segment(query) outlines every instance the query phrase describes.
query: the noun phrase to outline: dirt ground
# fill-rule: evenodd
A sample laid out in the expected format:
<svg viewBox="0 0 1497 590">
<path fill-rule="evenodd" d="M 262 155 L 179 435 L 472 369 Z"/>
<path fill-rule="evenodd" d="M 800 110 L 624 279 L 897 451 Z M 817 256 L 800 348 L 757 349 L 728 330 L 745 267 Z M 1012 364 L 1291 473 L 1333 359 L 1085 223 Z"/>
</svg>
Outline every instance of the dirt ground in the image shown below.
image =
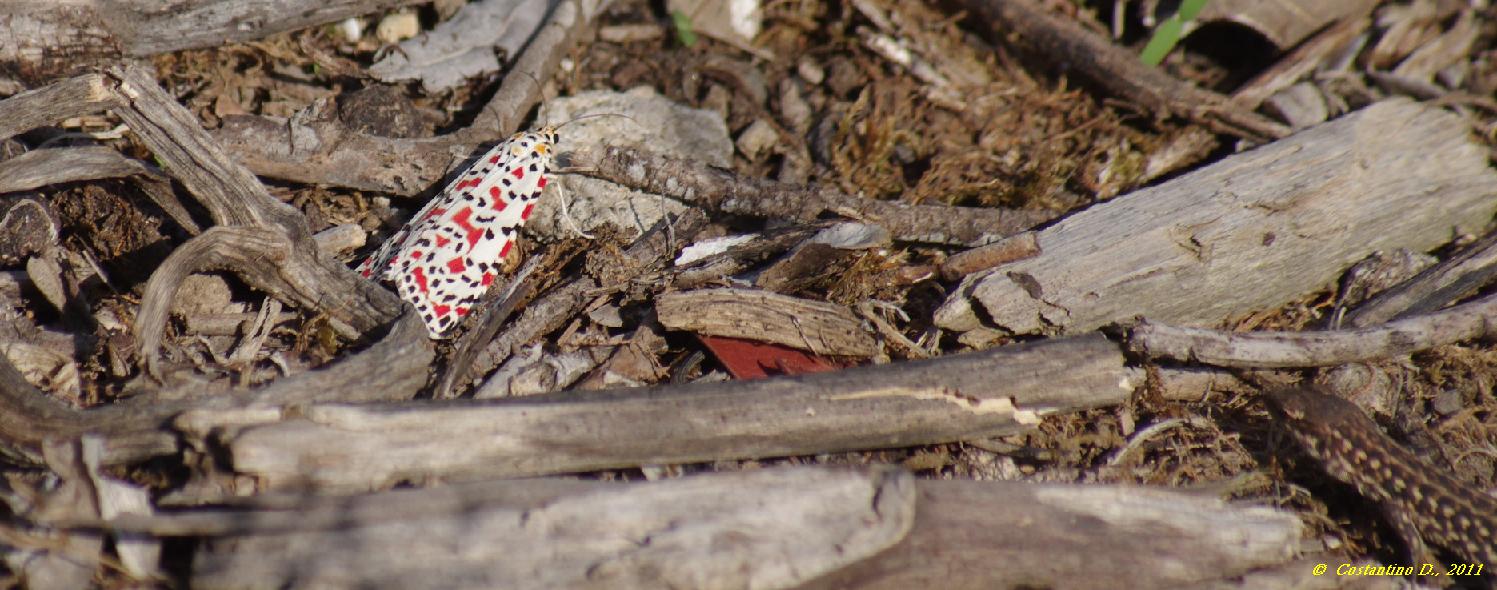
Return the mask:
<svg viewBox="0 0 1497 590">
<path fill-rule="evenodd" d="M 1073 211 L 1143 186 L 1146 156 L 1197 127 L 1177 119 L 1161 121 L 1104 98 L 994 45 L 957 7 L 886 1 L 878 5 L 924 26 L 904 32 L 976 90 L 954 100 L 866 47 L 858 33 L 871 25 L 848 3 L 818 0 L 767 1 L 757 56 L 702 35 L 686 47 L 654 1 L 618 1 L 601 20 L 601 27 L 643 26 L 637 41 L 586 41 L 569 55 L 569 68 L 542 82 L 549 97 L 644 86 L 685 105 L 723 112 L 733 136 L 765 117 L 782 123 L 773 146 L 751 158 L 736 152 L 733 169 L 742 175 L 815 183 L 869 199 Z M 1050 417 L 1032 434 L 958 444 L 765 461 L 757 463 L 902 463 L 924 477 L 1070 482 L 1116 482 L 1178 487 L 1298 510 L 1315 530 L 1342 539 L 1349 554 L 1399 557 L 1398 543 L 1353 491 L 1325 477 L 1268 418 L 1254 395 L 1218 393 L 1188 404 L 1141 394 L 1124 406 Z M 244 113 L 288 117 L 316 100 L 382 86 L 361 73 L 384 48 L 371 36 L 352 42 L 332 25 L 214 49 L 171 53 L 153 59 L 162 84 L 212 129 L 227 115 Z M 1497 349 L 1491 342 L 1466 342 L 1368 366 L 1401 384 L 1406 397 L 1381 423 L 1394 437 L 1466 482 L 1487 490 L 1497 487 Z M 129 319 L 147 275 L 185 236 L 130 183 L 107 181 L 51 190 L 48 200 L 64 221 L 66 247 L 90 254 L 109 276 L 114 290 L 93 303 Z M 851 304 L 870 299 L 892 303 L 909 317 L 897 326 L 910 339 L 942 354 L 965 350 L 953 335 L 936 333 L 931 317 L 953 283 L 893 280 L 903 268 L 939 262 L 955 250 L 927 245 L 907 245 L 864 255 L 844 270 L 798 286 L 791 295 Z M 303 211 L 315 231 L 354 222 L 383 238 L 404 219 L 389 217 L 390 204 L 409 213 L 420 201 L 344 189 L 271 183 L 273 195 Z M 495 89 L 499 76 L 491 74 L 450 92 L 428 94 L 416 83 L 384 87 L 378 99 L 411 104 L 418 116 L 377 132 L 427 136 L 462 127 Z M 1268 62 L 1263 45 L 1192 39 L 1166 62 L 1168 72 L 1225 91 Z M 140 388 L 140 374 L 116 368 L 139 365 L 128 342 L 99 346 L 81 363 L 81 405 L 107 404 Z M 347 347 L 316 317 L 299 316 L 274 331 L 266 347 L 298 367 L 316 367 L 342 355 Z M 269 358 L 242 367 L 215 363 L 215 351 L 173 324 L 170 358 L 209 379 L 236 379 L 249 385 L 275 373 Z M 1323 326 L 1339 297 L 1337 285 L 1326 285 L 1318 294 L 1280 309 L 1244 317 L 1223 326 L 1234 330 L 1311 329 Z M 1470 52 L 1472 69 L 1459 87 L 1471 96 L 1490 98 L 1497 81 L 1497 14 L 1476 11 L 1480 33 Z M 702 346 L 686 335 L 670 335 L 660 366 L 693 368 L 668 379 L 686 379 L 719 370 L 712 359 L 685 363 Z M 1059 11 L 1100 32 L 1110 27 L 1112 3 L 1056 3 Z M 809 118 L 787 113 L 780 96 L 786 84 L 803 87 Z M 1492 110 L 1467 110 L 1475 130 L 1496 130 Z M 137 481 L 164 483 L 175 476 L 142 467 L 129 475 Z M 1232 153 L 1235 140 L 1224 137 L 1195 166 Z M 232 301 L 258 303 L 262 297 L 230 279 Z M 745 467 L 721 463 L 673 467 L 673 474 Z M 1139 49 L 1147 39 L 1136 25 L 1119 42 Z M 892 361 L 919 357 L 924 352 L 889 346 Z M 739 231 L 766 226 L 765 220 L 724 220 Z M 445 8 L 420 8 L 420 21 L 429 27 Z M 531 252 L 587 246 L 579 244 L 529 244 Z M 638 470 L 597 474 L 609 479 L 640 479 Z M 102 118 L 81 124 L 105 129 L 114 123 Z M 767 104 L 746 100 L 756 92 L 769 95 Z M 130 154 L 148 160 L 152 156 L 136 144 Z M 58 321 L 39 310 L 41 323 Z"/>
</svg>

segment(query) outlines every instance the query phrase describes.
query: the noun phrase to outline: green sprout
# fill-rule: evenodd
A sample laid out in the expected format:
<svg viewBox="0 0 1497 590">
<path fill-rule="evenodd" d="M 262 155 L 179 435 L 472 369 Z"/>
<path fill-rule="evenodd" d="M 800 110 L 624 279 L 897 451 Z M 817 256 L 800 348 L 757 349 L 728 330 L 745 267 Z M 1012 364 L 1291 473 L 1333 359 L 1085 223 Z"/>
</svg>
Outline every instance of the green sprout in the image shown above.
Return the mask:
<svg viewBox="0 0 1497 590">
<path fill-rule="evenodd" d="M 1208 0 L 1184 0 L 1177 13 L 1166 20 L 1159 25 L 1141 54 L 1141 61 L 1151 66 L 1158 66 L 1179 41 L 1184 31 L 1185 24 L 1194 19 L 1199 12 L 1204 8 Z"/>
<path fill-rule="evenodd" d="M 673 10 L 671 14 L 672 21 L 679 41 L 683 46 L 690 47 L 694 46 L 697 41 L 697 37 L 693 29 L 690 17 L 680 10 Z"/>
</svg>

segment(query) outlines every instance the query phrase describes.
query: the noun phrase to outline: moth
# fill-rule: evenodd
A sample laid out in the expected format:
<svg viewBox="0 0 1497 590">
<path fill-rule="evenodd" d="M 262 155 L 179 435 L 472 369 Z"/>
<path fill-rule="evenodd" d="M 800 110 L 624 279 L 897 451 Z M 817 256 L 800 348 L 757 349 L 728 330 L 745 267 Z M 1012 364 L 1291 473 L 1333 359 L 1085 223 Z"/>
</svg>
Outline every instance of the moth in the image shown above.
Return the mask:
<svg viewBox="0 0 1497 590">
<path fill-rule="evenodd" d="M 536 130 L 518 133 L 493 147 L 435 197 L 400 230 L 355 269 L 365 277 L 394 283 L 399 297 L 415 305 L 432 339 L 441 339 L 470 312 L 497 277 L 502 259 L 508 254 L 546 186 L 557 136 L 556 127 L 547 126 Z"/>
</svg>

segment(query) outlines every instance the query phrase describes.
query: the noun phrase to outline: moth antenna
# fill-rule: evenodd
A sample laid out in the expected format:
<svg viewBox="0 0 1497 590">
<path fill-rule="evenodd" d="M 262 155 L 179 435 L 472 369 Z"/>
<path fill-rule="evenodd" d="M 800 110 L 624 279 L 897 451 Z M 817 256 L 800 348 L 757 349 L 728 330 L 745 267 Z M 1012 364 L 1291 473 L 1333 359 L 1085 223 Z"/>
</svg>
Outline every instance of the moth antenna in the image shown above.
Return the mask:
<svg viewBox="0 0 1497 590">
<path fill-rule="evenodd" d="M 589 119 L 603 117 L 619 117 L 628 119 L 638 125 L 638 121 L 631 116 L 620 113 L 593 113 L 579 116 L 555 126 L 558 131 L 564 127 L 573 123 Z"/>
</svg>

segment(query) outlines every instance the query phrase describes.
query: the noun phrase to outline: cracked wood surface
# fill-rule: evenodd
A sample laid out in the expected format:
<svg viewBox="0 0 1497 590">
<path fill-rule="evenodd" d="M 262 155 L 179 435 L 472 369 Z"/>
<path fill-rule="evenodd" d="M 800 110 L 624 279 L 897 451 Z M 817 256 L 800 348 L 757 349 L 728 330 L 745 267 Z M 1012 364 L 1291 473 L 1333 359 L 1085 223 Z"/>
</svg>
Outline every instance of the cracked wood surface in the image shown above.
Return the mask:
<svg viewBox="0 0 1497 590">
<path fill-rule="evenodd" d="M 1295 588 L 1308 582 L 1311 568 L 1291 557 L 1305 529 L 1295 514 L 1274 508 L 1234 504 L 1197 493 L 1132 486 L 917 480 L 900 468 L 799 466 L 707 474 L 636 483 L 544 478 L 471 483 L 343 497 L 270 495 L 239 499 L 231 506 L 196 508 L 153 516 L 123 515 L 109 521 L 113 529 L 162 536 L 201 536 L 207 542 L 195 565 L 193 587 L 291 587 L 319 582 L 367 588 L 506 586 L 523 577 L 529 587 L 656 588 L 660 587 L 945 588 L 1065 587 L 1070 588 L 1169 587 L 1246 580 L 1255 588 Z M 1108 576 L 1076 575 L 1086 569 L 1108 570 Z"/>
<path fill-rule="evenodd" d="M 802 299 L 766 291 L 726 288 L 667 293 L 656 297 L 656 312 L 660 323 L 668 329 L 701 334 L 770 342 L 823 355 L 862 357 L 872 357 L 878 350 L 877 343 L 860 318 L 843 306 L 832 303 Z"/>
<path fill-rule="evenodd" d="M 1010 346 L 922 361 L 854 368 L 833 373 L 770 379 L 548 395 L 492 401 L 462 401 L 443 404 L 312 405 L 281 413 L 194 412 L 177 421 L 190 440 L 209 445 L 221 442 L 235 470 L 273 488 L 305 486 L 364 490 L 410 480 L 525 476 L 641 466 L 783 456 L 940 443 L 1020 432 L 1033 427 L 1043 415 L 1117 404 L 1130 394 L 1140 376 L 1124 366 L 1120 348 L 1097 334 Z"/>
<path fill-rule="evenodd" d="M 998 330 L 1021 334 L 1078 333 L 1141 316 L 1166 324 L 1211 326 L 1261 310 L 1272 309 L 1331 285 L 1349 266 L 1377 249 L 1427 251 L 1449 241 L 1453 232 L 1477 230 L 1497 209 L 1497 173 L 1488 166 L 1486 150 L 1471 140 L 1467 124 L 1454 114 L 1401 99 L 1377 103 L 1350 115 L 1169 181 L 1098 205 L 1036 232 L 1041 254 L 967 277 L 936 314 L 938 326 L 956 331 Z"/>
<path fill-rule="evenodd" d="M 58 2 L 53 0 L 0 0 L 0 30 L 7 33 L 0 38 L 0 61 L 33 78 L 62 75 L 132 57 L 260 39 L 271 34 L 303 28 L 419 2 L 412 0 L 85 0 Z"/>
</svg>

